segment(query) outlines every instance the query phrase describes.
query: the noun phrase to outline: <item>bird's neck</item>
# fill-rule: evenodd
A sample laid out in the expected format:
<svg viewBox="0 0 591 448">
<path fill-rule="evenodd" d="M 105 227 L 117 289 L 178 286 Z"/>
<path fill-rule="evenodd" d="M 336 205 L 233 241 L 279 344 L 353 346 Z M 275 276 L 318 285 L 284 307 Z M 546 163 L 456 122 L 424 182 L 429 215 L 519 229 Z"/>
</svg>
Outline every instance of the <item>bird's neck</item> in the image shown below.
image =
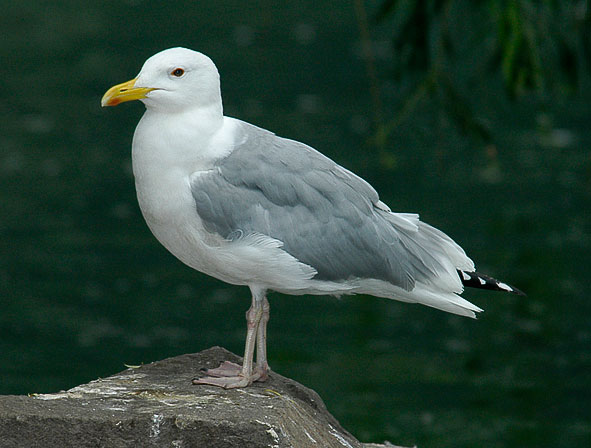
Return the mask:
<svg viewBox="0 0 591 448">
<path fill-rule="evenodd" d="M 223 152 L 223 148 L 219 145 L 211 145 L 212 140 L 225 128 L 225 122 L 220 105 L 207 106 L 174 113 L 165 113 L 161 111 L 147 110 L 137 126 L 134 136 L 132 158 L 136 177 L 152 170 L 157 170 L 161 172 L 172 169 L 189 173 L 202 169 L 208 169 L 220 156 L 219 152 Z"/>
</svg>

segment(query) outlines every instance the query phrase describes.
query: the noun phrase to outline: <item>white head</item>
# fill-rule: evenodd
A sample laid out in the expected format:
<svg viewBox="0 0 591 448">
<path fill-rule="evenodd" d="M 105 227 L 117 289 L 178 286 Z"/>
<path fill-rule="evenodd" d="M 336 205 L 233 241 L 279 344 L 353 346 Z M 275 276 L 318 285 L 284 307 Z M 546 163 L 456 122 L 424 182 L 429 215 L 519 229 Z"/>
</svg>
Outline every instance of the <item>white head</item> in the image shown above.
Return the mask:
<svg viewBox="0 0 591 448">
<path fill-rule="evenodd" d="M 106 92 L 102 100 L 102 106 L 112 106 L 128 101 L 139 99 L 145 104 L 147 109 L 169 112 L 179 112 L 189 109 L 209 107 L 219 108 L 221 114 L 221 100 L 219 76 L 217 69 L 211 59 L 201 53 L 184 48 L 179 47 L 165 50 L 154 55 L 146 61 L 137 77 L 125 83 L 114 86 Z"/>
</svg>

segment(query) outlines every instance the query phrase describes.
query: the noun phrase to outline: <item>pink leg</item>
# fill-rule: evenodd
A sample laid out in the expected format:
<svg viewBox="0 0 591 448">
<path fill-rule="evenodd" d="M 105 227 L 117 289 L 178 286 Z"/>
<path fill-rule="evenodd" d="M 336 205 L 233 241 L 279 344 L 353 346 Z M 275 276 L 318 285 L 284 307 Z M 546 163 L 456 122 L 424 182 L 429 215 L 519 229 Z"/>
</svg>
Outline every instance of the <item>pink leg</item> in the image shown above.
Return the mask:
<svg viewBox="0 0 591 448">
<path fill-rule="evenodd" d="M 243 366 L 241 367 L 237 364 L 226 361 L 221 364 L 218 368 L 205 370 L 207 376 L 193 380 L 193 384 L 204 384 L 213 385 L 225 388 L 234 388 L 245 387 L 256 381 L 264 381 L 267 377 L 268 368 L 266 358 L 266 325 L 269 318 L 269 304 L 265 295 L 265 291 L 251 289 L 253 293 L 251 306 L 246 314 L 247 324 L 247 330 Z M 253 370 L 253 362 L 255 343 L 257 347 L 257 368 Z"/>
<path fill-rule="evenodd" d="M 270 318 L 270 305 L 265 295 L 262 305 L 262 314 L 257 333 L 257 361 L 256 370 L 260 375 L 259 381 L 265 381 L 268 377 L 269 366 L 268 366 L 266 345 L 267 331 L 267 324 Z"/>
</svg>

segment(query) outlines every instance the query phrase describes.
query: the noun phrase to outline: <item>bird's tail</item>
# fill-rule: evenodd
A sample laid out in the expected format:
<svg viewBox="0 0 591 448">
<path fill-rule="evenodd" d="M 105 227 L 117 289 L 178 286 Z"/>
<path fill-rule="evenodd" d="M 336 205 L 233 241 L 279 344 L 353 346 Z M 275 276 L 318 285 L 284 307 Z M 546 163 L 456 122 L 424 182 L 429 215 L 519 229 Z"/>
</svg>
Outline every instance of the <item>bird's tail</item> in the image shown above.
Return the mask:
<svg viewBox="0 0 591 448">
<path fill-rule="evenodd" d="M 525 293 L 514 287 L 505 283 L 499 281 L 489 276 L 476 272 L 470 272 L 458 270 L 458 273 L 464 286 L 469 287 L 498 291 L 510 292 L 519 295 L 525 296 Z"/>
</svg>

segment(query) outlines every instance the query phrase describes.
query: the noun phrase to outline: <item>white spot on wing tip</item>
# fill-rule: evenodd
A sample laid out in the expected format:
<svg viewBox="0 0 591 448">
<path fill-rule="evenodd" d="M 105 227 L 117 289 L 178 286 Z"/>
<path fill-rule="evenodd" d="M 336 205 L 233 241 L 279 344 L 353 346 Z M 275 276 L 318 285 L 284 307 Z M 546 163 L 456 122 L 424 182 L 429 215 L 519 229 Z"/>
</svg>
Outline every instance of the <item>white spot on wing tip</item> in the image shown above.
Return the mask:
<svg viewBox="0 0 591 448">
<path fill-rule="evenodd" d="M 497 285 L 499 288 L 505 290 L 509 292 L 513 292 L 514 290 L 513 288 L 506 284 L 501 282 L 498 282 Z"/>
<path fill-rule="evenodd" d="M 486 280 L 480 277 L 478 279 L 481 285 L 485 285 L 486 284 Z"/>
<path fill-rule="evenodd" d="M 462 271 L 461 274 L 462 274 L 463 280 L 468 281 L 469 281 L 471 277 L 466 273 Z"/>
</svg>

